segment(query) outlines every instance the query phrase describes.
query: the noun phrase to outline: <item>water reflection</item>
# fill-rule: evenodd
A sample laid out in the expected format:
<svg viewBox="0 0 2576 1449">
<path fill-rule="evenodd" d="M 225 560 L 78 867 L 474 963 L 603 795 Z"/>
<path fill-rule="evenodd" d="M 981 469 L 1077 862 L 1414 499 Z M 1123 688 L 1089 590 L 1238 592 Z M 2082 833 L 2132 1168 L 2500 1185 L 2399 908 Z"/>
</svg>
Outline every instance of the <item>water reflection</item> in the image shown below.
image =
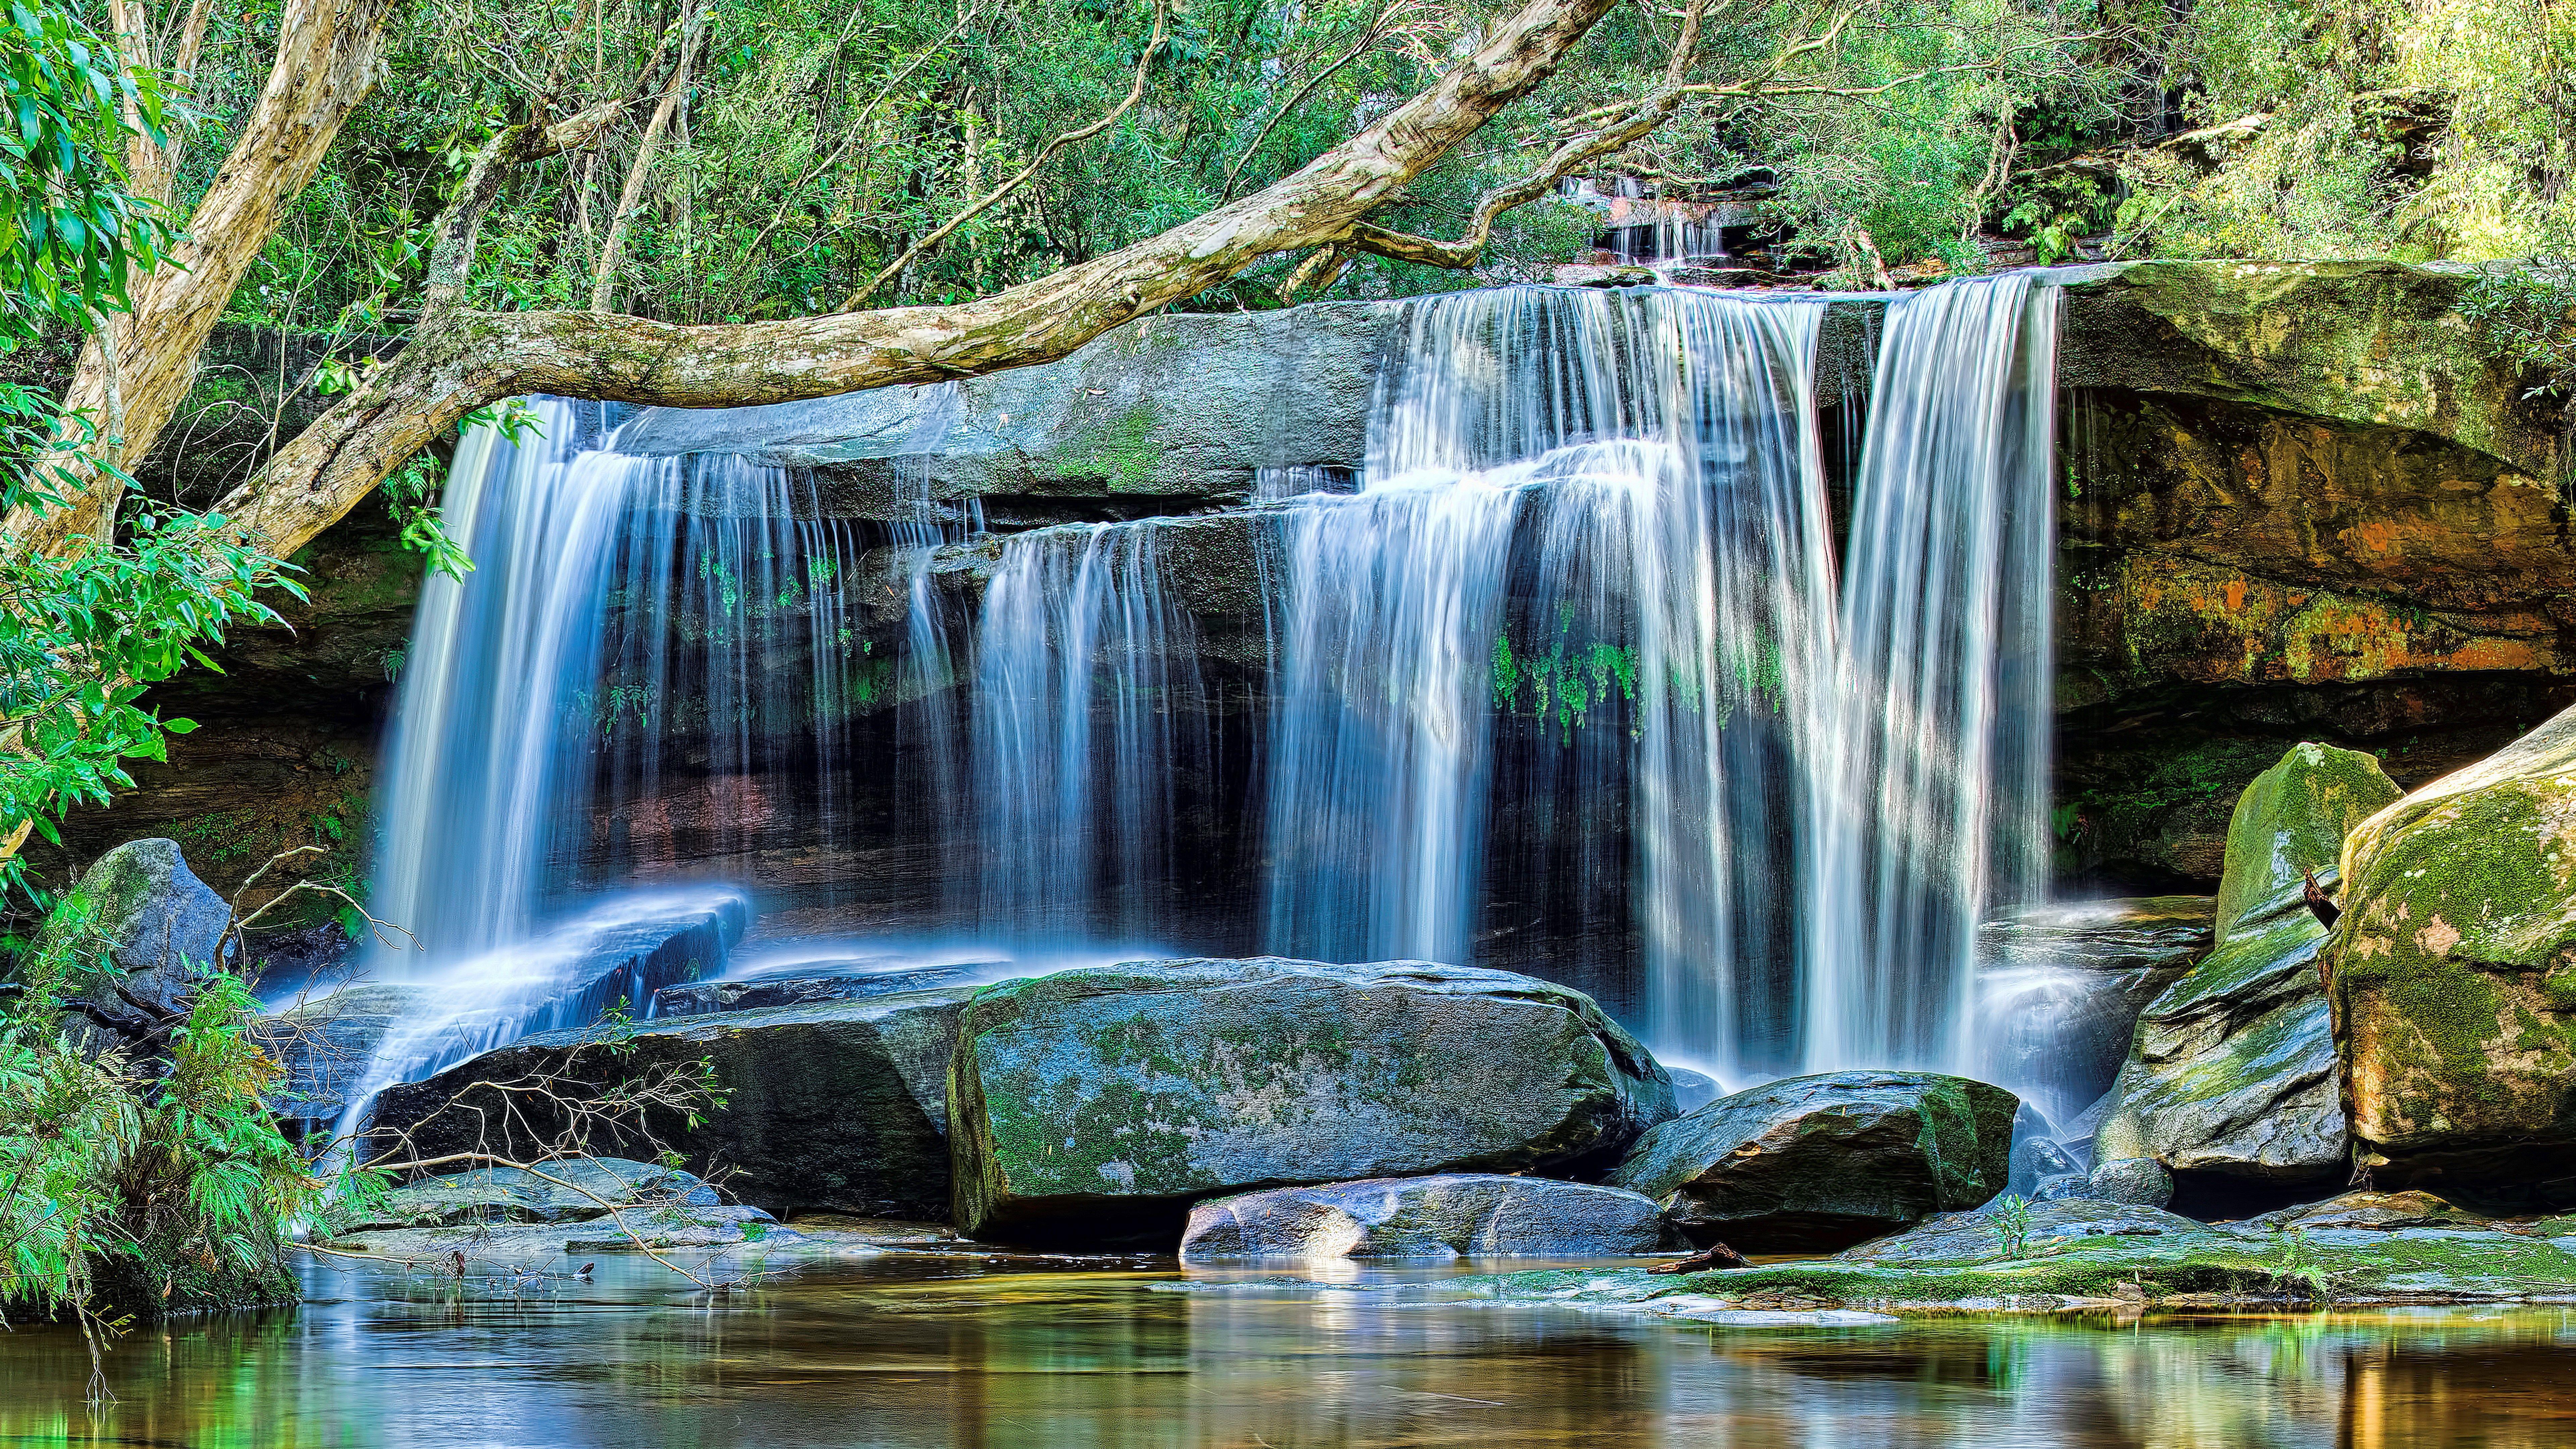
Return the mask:
<svg viewBox="0 0 2576 1449">
<path fill-rule="evenodd" d="M 800 1268 L 713 1301 L 678 1292 L 650 1268 L 603 1263 L 597 1281 L 527 1298 L 362 1272 L 315 1271 L 303 1310 L 213 1321 L 129 1338 L 107 1365 L 118 1403 L 94 1420 L 80 1402 L 88 1365 L 77 1336 L 45 1328 L 0 1335 L 0 1442 L 154 1445 L 727 1446 L 1272 1446 L 1685 1444 L 1716 1449 L 1978 1446 L 2542 1446 L 2576 1438 L 2576 1395 L 2564 1372 L 2576 1314 L 2548 1311 L 2129 1323 L 1933 1321 L 1864 1329 L 1728 1329 L 1551 1308 L 1421 1302 L 1350 1287 L 1197 1279 L 1162 1270 L 1052 1272 L 948 1258 L 893 1256 Z"/>
</svg>

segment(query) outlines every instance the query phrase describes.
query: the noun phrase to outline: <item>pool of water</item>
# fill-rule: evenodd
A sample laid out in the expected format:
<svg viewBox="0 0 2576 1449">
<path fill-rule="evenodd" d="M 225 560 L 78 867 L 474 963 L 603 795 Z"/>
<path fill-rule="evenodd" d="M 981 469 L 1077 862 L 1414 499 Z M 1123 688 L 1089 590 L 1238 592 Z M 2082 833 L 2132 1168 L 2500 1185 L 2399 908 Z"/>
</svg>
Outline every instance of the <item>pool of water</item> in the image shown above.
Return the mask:
<svg viewBox="0 0 2576 1449">
<path fill-rule="evenodd" d="M 1692 1445 L 1716 1449 L 1953 1446 L 2562 1446 L 2576 1441 L 2576 1311 L 2459 1312 L 2216 1319 L 1936 1320 L 1840 1328 L 1726 1328 L 1569 1309 L 1434 1302 L 1369 1289 L 1390 1275 L 1186 1274 L 1167 1263 L 1112 1268 L 893 1254 L 791 1266 L 714 1296 L 645 1263 L 603 1262 L 589 1281 L 448 1281 L 371 1267 L 310 1269 L 304 1307 L 137 1331 L 114 1346 L 104 1372 L 115 1402 L 94 1412 L 84 1401 L 90 1363 L 77 1335 L 48 1327 L 0 1334 L 0 1444 L 223 1446 L 1050 1446 Z"/>
</svg>

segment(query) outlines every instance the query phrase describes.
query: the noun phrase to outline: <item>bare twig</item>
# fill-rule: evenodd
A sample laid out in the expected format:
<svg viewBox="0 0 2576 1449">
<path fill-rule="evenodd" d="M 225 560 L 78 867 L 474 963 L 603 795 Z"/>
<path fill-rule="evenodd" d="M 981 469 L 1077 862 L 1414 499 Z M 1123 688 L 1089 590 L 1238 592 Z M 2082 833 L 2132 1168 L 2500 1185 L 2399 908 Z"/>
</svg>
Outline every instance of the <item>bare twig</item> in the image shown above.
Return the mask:
<svg viewBox="0 0 2576 1449">
<path fill-rule="evenodd" d="M 858 310 L 883 284 L 902 273 L 915 259 L 934 248 L 965 223 L 1006 198 L 1038 172 L 1065 146 L 1086 140 L 1113 126 L 1143 97 L 1154 58 L 1161 49 L 1168 20 L 1168 0 L 1156 0 L 1151 35 L 1140 56 L 1129 92 L 1111 111 L 1089 125 L 1058 134 L 1016 175 L 911 246 L 880 272 L 856 289 L 838 310 L 845 312 Z"/>
</svg>

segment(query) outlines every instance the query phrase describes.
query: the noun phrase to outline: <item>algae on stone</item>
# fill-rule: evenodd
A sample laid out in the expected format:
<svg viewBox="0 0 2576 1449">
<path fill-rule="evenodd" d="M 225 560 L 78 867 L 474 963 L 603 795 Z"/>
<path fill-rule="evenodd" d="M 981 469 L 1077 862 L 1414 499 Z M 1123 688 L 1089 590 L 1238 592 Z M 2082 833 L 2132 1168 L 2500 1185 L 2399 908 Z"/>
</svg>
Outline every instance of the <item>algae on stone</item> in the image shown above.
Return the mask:
<svg viewBox="0 0 2576 1449">
<path fill-rule="evenodd" d="M 2505 1201 L 2576 1202 L 2576 996 L 2576 710 L 2561 714 L 2490 759 L 2429 785 L 2377 814 L 2354 833 L 2344 855 L 2351 885 L 2333 948 L 2335 989 L 2346 1032 L 2348 1084 L 2362 1160 L 2385 1186 L 2428 1182 Z"/>
<path fill-rule="evenodd" d="M 950 1083 L 958 1226 L 972 1236 L 1036 1242 L 1173 1244 L 1191 1200 L 1264 1187 L 1443 1172 L 1561 1171 L 1617 1153 L 1674 1110 L 1671 1081 L 1650 1055 L 1580 992 L 1508 973 L 1404 961 L 1350 966 L 1261 958 L 1128 963 L 997 984 L 978 991 L 962 1019 Z"/>
<path fill-rule="evenodd" d="M 2114 1105 L 2096 1138 L 2095 1173 L 2115 1178 L 2123 1161 L 2150 1160 L 2169 1171 L 2294 1183 L 2328 1180 L 2341 1170 L 2346 1151 L 2331 1022 L 2316 962 L 2327 933 L 2303 902 L 2306 871 L 2331 890 L 2345 834 L 2400 793 L 2370 755 L 2303 742 L 2246 787 L 2232 816 L 2216 917 L 2216 948 L 2147 1008 L 2114 1091 Z"/>
</svg>

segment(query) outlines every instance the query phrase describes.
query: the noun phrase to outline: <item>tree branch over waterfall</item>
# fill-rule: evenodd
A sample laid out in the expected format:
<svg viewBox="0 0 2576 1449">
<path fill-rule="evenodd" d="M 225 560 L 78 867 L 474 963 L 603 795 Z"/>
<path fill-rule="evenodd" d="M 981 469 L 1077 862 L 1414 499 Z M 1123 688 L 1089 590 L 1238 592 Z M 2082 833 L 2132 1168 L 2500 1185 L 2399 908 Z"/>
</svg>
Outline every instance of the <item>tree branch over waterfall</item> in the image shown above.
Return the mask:
<svg viewBox="0 0 2576 1449">
<path fill-rule="evenodd" d="M 1420 92 L 1273 185 L 1134 244 L 980 299 L 939 306 L 909 306 L 773 322 L 687 326 L 584 311 L 458 312 L 442 325 L 422 328 L 407 347 L 217 504 L 244 537 L 274 554 L 290 553 L 335 521 L 392 470 L 478 407 L 527 391 L 685 408 L 735 406 L 818 397 L 883 386 L 929 382 L 1054 360 L 1120 324 L 1192 296 L 1278 253 L 1301 251 L 1342 236 L 1502 110 L 1543 83 L 1617 0 L 1530 0 Z"/>
</svg>

